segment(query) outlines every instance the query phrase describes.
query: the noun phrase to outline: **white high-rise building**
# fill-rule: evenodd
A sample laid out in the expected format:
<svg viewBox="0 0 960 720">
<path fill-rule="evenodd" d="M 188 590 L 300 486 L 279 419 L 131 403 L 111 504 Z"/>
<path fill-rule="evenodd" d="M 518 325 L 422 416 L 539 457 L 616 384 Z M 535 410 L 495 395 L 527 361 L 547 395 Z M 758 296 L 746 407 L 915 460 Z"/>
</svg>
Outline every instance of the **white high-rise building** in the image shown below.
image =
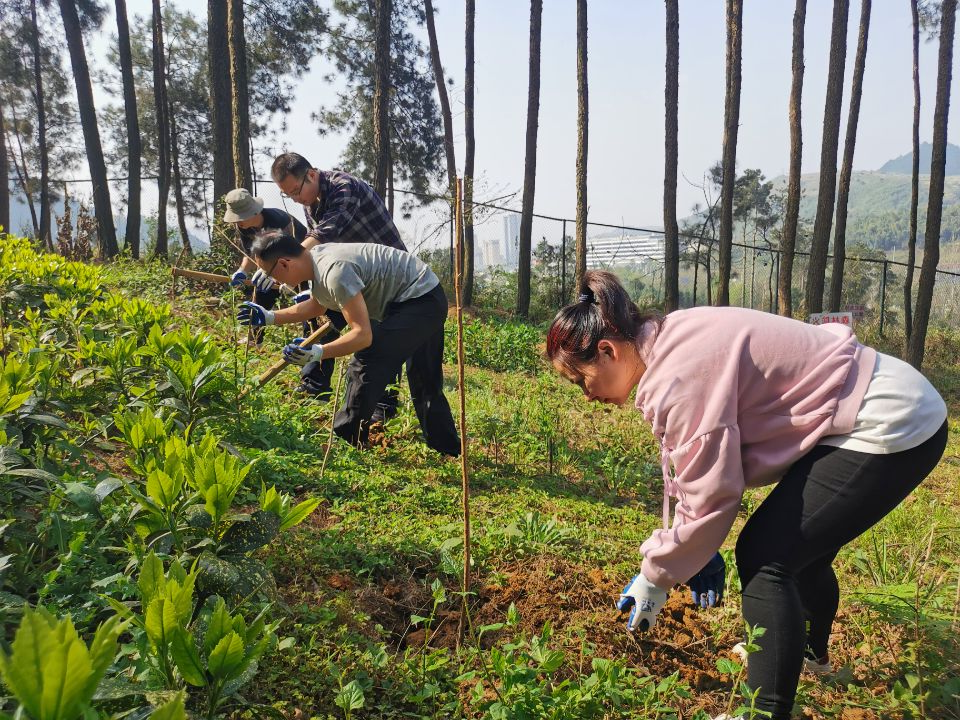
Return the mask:
<svg viewBox="0 0 960 720">
<path fill-rule="evenodd" d="M 520 219 L 520 214 L 511 212 L 504 216 L 503 221 L 504 231 L 503 246 L 503 264 L 509 269 L 516 268 L 518 261 L 518 250 Z"/>
</svg>

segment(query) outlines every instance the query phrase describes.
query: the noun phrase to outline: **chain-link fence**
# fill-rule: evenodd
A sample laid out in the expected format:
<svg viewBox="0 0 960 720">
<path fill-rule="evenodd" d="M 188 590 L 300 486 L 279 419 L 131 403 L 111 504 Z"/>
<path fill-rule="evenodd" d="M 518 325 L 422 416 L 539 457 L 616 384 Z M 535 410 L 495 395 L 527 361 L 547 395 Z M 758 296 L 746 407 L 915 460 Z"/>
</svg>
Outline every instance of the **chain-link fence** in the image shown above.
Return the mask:
<svg viewBox="0 0 960 720">
<path fill-rule="evenodd" d="M 640 304 L 661 305 L 664 291 L 663 230 L 588 222 L 587 266 L 615 271 Z M 509 312 L 516 304 L 515 272 L 517 267 L 520 212 L 491 202 L 477 202 L 474 211 L 475 269 L 479 300 Z M 877 250 L 874 257 L 848 255 L 844 262 L 841 310 L 854 312 L 855 318 L 879 324 L 881 331 L 903 327 L 906 263 L 890 260 Z M 543 297 L 531 297 L 531 315 L 539 320 L 538 306 L 549 315 L 573 296 L 575 220 L 535 214 L 532 221 L 533 291 Z M 735 242 L 732 250 L 730 304 L 779 313 L 777 281 L 783 254 L 776 247 Z M 714 238 L 681 235 L 680 307 L 714 303 L 717 267 L 717 242 Z M 960 267 L 937 270 L 930 320 L 931 325 L 960 326 Z M 446 278 L 452 277 L 453 237 L 448 200 L 436 197 L 425 204 L 438 219 L 434 237 L 445 235 L 449 246 L 429 254 L 433 265 Z M 795 312 L 803 305 L 810 253 L 799 251 L 794 254 L 792 300 Z M 512 288 L 503 288 L 495 298 L 486 297 L 499 279 L 515 281 Z M 829 296 L 833 258 L 829 255 L 824 283 L 825 299 Z M 920 269 L 914 270 L 912 304 L 915 308 Z M 437 267 L 443 259 L 448 267 Z"/>
<path fill-rule="evenodd" d="M 517 200 L 515 192 L 473 202 L 475 303 L 510 313 L 516 306 L 516 272 L 519 255 L 520 212 L 502 204 Z M 587 266 L 616 271 L 639 304 L 660 305 L 664 299 L 663 230 L 588 221 Z M 530 315 L 535 319 L 547 319 L 573 295 L 575 220 L 534 213 L 532 220 L 532 289 Z M 877 251 L 874 257 L 846 257 L 841 310 L 851 310 L 859 318 L 880 324 L 881 329 L 902 327 L 904 320 L 904 287 L 907 264 L 885 258 Z M 449 197 L 421 194 L 397 189 L 394 196 L 394 217 L 409 248 L 427 258 L 447 285 L 453 274 L 453 223 Z M 735 241 L 732 253 L 730 304 L 778 313 L 777 280 L 782 253 L 774 247 Z M 681 234 L 680 307 L 714 303 L 718 245 L 714 238 Z M 960 267 L 942 267 L 937 271 L 930 321 L 932 325 L 960 326 Z M 792 297 L 795 310 L 801 305 L 805 294 L 809 253 L 797 252 L 794 259 Z M 205 228 L 194 223 L 197 230 L 209 232 L 213 204 L 205 204 Z M 828 260 L 824 289 L 829 292 L 832 256 Z M 124 178 L 113 178 L 114 190 L 122 196 Z M 914 306 L 920 267 L 914 271 L 913 294 Z M 258 190 L 269 193 L 273 186 L 260 180 Z M 176 228 L 171 211 L 170 234 L 175 239 Z M 287 206 L 287 210 L 297 215 L 298 206 Z"/>
</svg>

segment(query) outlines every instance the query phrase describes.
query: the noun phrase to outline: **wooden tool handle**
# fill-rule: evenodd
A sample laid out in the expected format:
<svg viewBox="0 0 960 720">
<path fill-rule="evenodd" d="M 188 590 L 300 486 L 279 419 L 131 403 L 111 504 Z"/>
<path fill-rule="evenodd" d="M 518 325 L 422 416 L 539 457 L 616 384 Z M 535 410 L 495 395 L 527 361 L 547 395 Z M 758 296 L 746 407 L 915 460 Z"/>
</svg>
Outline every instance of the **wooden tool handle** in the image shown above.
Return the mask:
<svg viewBox="0 0 960 720">
<path fill-rule="evenodd" d="M 174 266 L 171 270 L 173 275 L 199 280 L 220 283 L 228 283 L 232 281 L 232 277 L 230 276 L 191 270 Z M 296 296 L 297 291 L 286 284 L 280 284 L 278 287 L 281 293 L 288 297 Z M 253 285 L 250 279 L 243 279 L 243 284 L 247 286 Z"/>
<path fill-rule="evenodd" d="M 255 386 L 258 388 L 262 387 L 276 376 L 286 367 L 291 364 L 284 360 L 280 360 L 260 375 Z M 319 328 L 301 341 L 300 346 L 305 347 L 313 344 L 317 341 L 329 331 L 331 326 L 329 320 L 324 319 Z M 239 395 L 242 399 L 252 388 L 248 388 Z"/>
<path fill-rule="evenodd" d="M 171 270 L 173 275 L 199 280 L 220 283 L 229 283 L 232 279 L 230 276 L 191 270 L 174 266 Z M 245 284 L 250 284 L 250 280 L 244 280 Z"/>
</svg>

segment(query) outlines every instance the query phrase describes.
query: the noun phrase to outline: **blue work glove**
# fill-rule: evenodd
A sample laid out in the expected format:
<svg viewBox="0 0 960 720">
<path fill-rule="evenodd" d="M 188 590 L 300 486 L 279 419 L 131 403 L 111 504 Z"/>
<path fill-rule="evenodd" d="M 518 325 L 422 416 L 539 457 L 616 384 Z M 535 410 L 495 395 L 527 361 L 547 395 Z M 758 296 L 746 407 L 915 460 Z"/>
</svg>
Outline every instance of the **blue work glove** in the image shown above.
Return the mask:
<svg viewBox="0 0 960 720">
<path fill-rule="evenodd" d="M 712 607 L 721 602 L 725 581 L 725 562 L 718 551 L 711 559 L 704 568 L 690 579 L 687 584 L 691 591 L 691 598 L 694 605 L 703 608 Z"/>
<path fill-rule="evenodd" d="M 275 280 L 264 272 L 262 269 L 258 269 L 251 279 L 253 286 L 259 291 L 264 293 L 270 291 L 275 286 Z"/>
<path fill-rule="evenodd" d="M 306 291 L 296 294 L 292 299 L 292 304 L 298 304 L 307 301 L 311 299 L 312 295 L 310 291 Z"/>
<path fill-rule="evenodd" d="M 667 597 L 667 593 L 651 583 L 640 573 L 625 587 L 618 600 L 617 607 L 621 613 L 630 611 L 626 629 L 632 632 L 639 628 L 641 632 L 646 632 L 655 626 L 657 616 L 665 604 Z"/>
<path fill-rule="evenodd" d="M 229 284 L 234 287 L 238 287 L 242 285 L 243 281 L 247 279 L 247 274 L 242 269 L 238 269 L 232 274 L 231 279 Z"/>
<path fill-rule="evenodd" d="M 256 303 L 248 302 L 242 302 L 237 313 L 237 318 L 240 324 L 256 327 L 260 327 L 274 324 L 275 318 L 274 312 L 266 309 Z"/>
<path fill-rule="evenodd" d="M 319 343 L 305 346 L 299 345 L 304 339 L 298 337 L 291 343 L 286 345 L 283 349 L 282 353 L 285 361 L 302 367 L 311 362 L 318 362 L 322 359 L 323 353 L 323 345 Z"/>
</svg>

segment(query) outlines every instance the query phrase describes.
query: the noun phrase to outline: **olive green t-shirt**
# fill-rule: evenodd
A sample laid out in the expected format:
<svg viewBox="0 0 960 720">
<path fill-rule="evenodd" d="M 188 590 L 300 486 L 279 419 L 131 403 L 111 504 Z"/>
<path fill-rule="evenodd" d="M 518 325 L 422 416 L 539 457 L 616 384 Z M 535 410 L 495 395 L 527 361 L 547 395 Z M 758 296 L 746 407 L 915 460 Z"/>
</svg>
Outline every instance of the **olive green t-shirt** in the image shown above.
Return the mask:
<svg viewBox="0 0 960 720">
<path fill-rule="evenodd" d="M 370 318 L 381 322 L 389 304 L 416 298 L 426 294 L 440 283 L 431 268 L 413 254 L 380 244 L 326 242 L 310 249 L 314 267 L 314 281 L 311 288 L 312 296 L 327 309 L 342 309 L 345 303 L 362 292 Z"/>
</svg>

